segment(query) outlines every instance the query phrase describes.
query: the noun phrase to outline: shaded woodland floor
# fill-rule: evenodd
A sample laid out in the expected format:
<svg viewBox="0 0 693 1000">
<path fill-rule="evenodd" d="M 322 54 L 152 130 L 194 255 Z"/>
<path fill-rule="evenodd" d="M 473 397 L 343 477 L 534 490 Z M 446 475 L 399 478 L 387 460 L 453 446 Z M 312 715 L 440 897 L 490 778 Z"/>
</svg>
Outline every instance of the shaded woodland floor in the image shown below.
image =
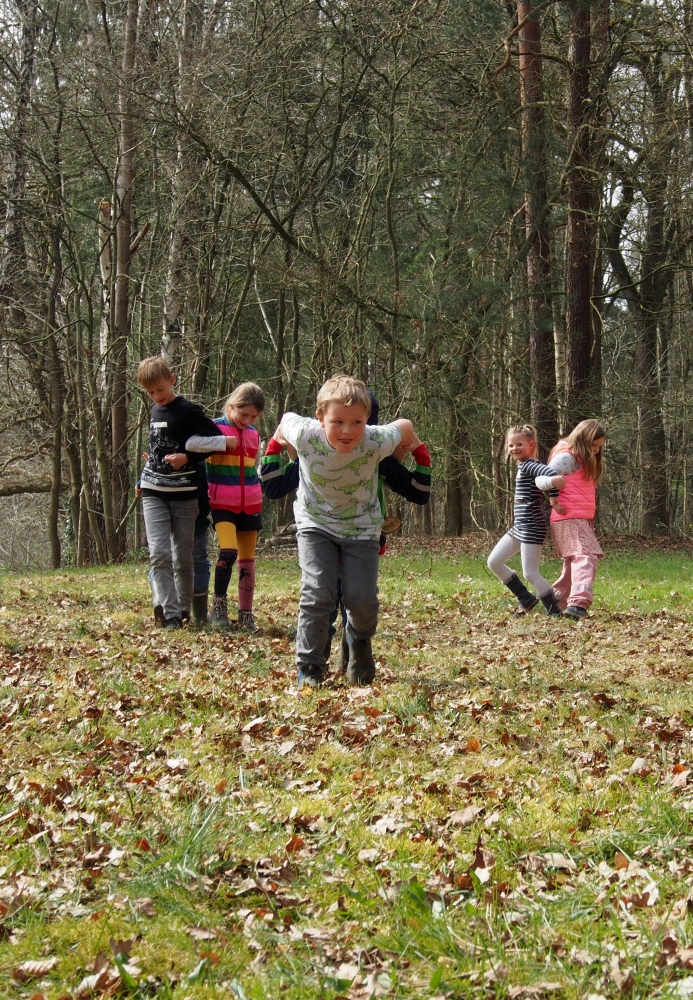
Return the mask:
<svg viewBox="0 0 693 1000">
<path fill-rule="evenodd" d="M 189 630 L 170 634 L 152 629 L 145 565 L 84 571 L 7 575 L 0 580 L 0 995 L 57 998 L 112 994 L 177 998 L 554 997 L 558 998 L 693 996 L 693 685 L 693 562 L 684 552 L 630 551 L 623 545 L 601 563 L 593 616 L 585 622 L 509 617 L 511 604 L 478 555 L 443 545 L 415 549 L 404 539 L 382 563 L 378 678 L 372 689 L 349 689 L 336 678 L 319 691 L 296 692 L 292 650 L 299 580 L 295 553 L 261 557 L 258 566 L 258 637 Z"/>
</svg>

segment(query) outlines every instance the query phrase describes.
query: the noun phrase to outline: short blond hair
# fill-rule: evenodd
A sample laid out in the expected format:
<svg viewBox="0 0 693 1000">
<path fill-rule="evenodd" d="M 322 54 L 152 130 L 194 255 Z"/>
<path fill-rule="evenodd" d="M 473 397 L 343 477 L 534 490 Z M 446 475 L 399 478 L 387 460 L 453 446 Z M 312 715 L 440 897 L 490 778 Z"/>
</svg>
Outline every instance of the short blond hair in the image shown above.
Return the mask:
<svg viewBox="0 0 693 1000">
<path fill-rule="evenodd" d="M 316 408 L 319 417 L 323 416 L 328 405 L 333 402 L 348 406 L 355 405 L 362 405 L 365 410 L 366 419 L 370 416 L 372 404 L 372 397 L 364 382 L 351 376 L 345 375 L 338 375 L 326 381 L 318 391 Z"/>
<path fill-rule="evenodd" d="M 158 382 L 162 379 L 170 380 L 174 373 L 165 358 L 159 355 L 146 358 L 139 363 L 137 374 L 137 378 L 140 385 L 146 390 Z"/>
<path fill-rule="evenodd" d="M 257 384 L 250 382 L 246 382 L 241 384 L 232 391 L 225 404 L 224 410 L 226 417 L 230 420 L 230 410 L 233 408 L 241 408 L 251 406 L 256 409 L 259 414 L 263 412 L 266 404 L 264 392 Z"/>
</svg>

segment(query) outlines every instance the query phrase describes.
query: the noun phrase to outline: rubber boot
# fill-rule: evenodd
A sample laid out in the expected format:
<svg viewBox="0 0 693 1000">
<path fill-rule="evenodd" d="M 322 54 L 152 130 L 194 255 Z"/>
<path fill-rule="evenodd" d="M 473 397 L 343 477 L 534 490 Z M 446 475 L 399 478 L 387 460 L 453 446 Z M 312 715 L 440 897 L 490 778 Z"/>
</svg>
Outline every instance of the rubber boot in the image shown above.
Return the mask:
<svg viewBox="0 0 693 1000">
<path fill-rule="evenodd" d="M 363 686 L 371 684 L 375 676 L 376 667 L 373 655 L 370 637 L 355 638 L 347 625 L 346 631 L 349 655 L 346 671 L 347 680 L 350 684 Z"/>
<path fill-rule="evenodd" d="M 540 599 L 546 610 L 547 616 L 561 616 L 562 612 L 553 591 L 550 591 L 549 593 L 541 597 Z"/>
<path fill-rule="evenodd" d="M 539 598 L 530 592 L 514 572 L 510 579 L 506 582 L 505 586 L 516 596 L 523 611 L 528 611 L 535 607 L 539 602 Z"/>
<path fill-rule="evenodd" d="M 192 600 L 192 611 L 194 619 L 196 625 L 201 626 L 207 625 L 208 621 L 208 592 L 206 589 L 204 592 L 194 593 Z"/>
<path fill-rule="evenodd" d="M 211 623 L 213 628 L 217 630 L 228 630 L 230 626 L 228 615 L 228 602 L 226 596 L 220 596 L 215 594 L 213 597 Z"/>
</svg>

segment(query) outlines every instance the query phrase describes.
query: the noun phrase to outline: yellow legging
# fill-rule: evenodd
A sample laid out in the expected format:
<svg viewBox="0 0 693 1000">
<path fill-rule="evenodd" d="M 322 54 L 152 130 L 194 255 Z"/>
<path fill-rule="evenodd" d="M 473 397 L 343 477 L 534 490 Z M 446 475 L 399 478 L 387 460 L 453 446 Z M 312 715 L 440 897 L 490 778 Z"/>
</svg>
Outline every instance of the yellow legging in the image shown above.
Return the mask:
<svg viewBox="0 0 693 1000">
<path fill-rule="evenodd" d="M 229 521 L 221 521 L 214 525 L 220 549 L 237 549 L 239 560 L 254 559 L 256 550 L 258 531 L 237 531 L 235 524 Z"/>
</svg>

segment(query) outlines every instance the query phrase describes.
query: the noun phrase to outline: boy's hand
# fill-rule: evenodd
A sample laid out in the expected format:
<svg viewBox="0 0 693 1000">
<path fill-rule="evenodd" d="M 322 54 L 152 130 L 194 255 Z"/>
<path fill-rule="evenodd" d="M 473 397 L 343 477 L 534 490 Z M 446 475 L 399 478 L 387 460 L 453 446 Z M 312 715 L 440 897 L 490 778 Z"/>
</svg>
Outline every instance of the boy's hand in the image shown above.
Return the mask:
<svg viewBox="0 0 693 1000">
<path fill-rule="evenodd" d="M 554 510 L 561 515 L 565 515 L 566 511 L 565 507 L 559 502 L 551 504 L 552 510 Z"/>
<path fill-rule="evenodd" d="M 226 452 L 235 451 L 238 446 L 239 440 L 236 436 L 226 436 Z"/>
<path fill-rule="evenodd" d="M 555 489 L 561 490 L 565 488 L 566 483 L 565 476 L 559 475 L 552 478 L 552 484 Z"/>
<path fill-rule="evenodd" d="M 178 470 L 187 464 L 188 464 L 188 456 L 184 453 L 172 453 L 164 456 L 164 460 L 170 464 L 174 469 Z"/>
</svg>

